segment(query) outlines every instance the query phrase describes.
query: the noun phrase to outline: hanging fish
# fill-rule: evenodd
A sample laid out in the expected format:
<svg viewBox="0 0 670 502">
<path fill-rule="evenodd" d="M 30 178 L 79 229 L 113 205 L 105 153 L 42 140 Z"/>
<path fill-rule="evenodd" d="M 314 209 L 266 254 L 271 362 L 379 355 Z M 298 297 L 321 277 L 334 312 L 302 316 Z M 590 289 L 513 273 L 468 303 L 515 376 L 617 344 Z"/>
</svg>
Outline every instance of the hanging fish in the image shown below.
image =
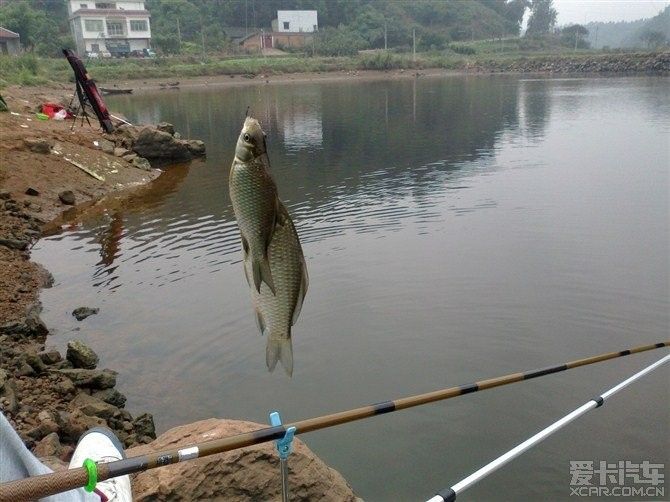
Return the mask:
<svg viewBox="0 0 670 502">
<path fill-rule="evenodd" d="M 260 292 L 261 282 L 265 282 L 274 294 L 275 290 L 271 269 L 268 260 L 268 249 L 276 223 L 278 204 L 276 185 L 269 172 L 270 165 L 266 147 L 265 135 L 256 119 L 247 116 L 237 142 L 235 154 L 229 177 L 229 190 L 234 212 L 240 232 L 244 252 L 250 262 L 252 281 L 257 292 Z"/>
<path fill-rule="evenodd" d="M 308 286 L 308 275 L 305 261 L 298 235 L 288 212 L 282 203 L 278 200 L 278 212 L 275 226 L 267 253 L 270 268 L 273 272 L 275 291 L 273 292 L 268 285 L 262 284 L 258 290 L 253 286 L 253 263 L 250 255 L 245 254 L 244 266 L 246 278 L 250 287 L 258 328 L 267 336 L 266 355 L 266 363 L 269 371 L 273 371 L 279 360 L 290 377 L 293 371 L 293 360 L 291 336 L 291 328 L 298 319 Z"/>
</svg>

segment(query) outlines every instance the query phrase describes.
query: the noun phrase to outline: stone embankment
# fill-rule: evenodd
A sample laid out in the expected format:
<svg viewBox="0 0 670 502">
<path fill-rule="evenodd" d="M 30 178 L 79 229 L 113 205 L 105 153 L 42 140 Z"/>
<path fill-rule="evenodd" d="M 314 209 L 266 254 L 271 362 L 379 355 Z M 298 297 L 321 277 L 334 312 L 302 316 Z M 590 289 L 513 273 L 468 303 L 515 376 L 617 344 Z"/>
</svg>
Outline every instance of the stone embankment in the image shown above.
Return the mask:
<svg viewBox="0 0 670 502">
<path fill-rule="evenodd" d="M 670 72 L 670 52 L 655 53 L 608 54 L 583 56 L 579 55 L 572 56 L 520 57 L 512 59 L 497 59 L 473 61 L 466 65 L 466 70 L 470 72 L 521 73 L 594 74 L 642 74 L 646 73 L 657 74 L 666 74 Z"/>
</svg>

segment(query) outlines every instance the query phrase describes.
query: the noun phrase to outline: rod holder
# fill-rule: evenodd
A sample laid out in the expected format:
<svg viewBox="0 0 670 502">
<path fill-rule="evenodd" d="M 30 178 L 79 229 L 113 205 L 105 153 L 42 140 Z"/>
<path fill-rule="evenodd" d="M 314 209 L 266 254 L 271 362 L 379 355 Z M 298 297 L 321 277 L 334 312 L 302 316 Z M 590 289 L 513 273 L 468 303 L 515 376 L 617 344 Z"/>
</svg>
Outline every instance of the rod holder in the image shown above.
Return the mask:
<svg viewBox="0 0 670 502">
<path fill-rule="evenodd" d="M 277 449 L 280 459 L 285 460 L 287 459 L 292 450 L 292 444 L 296 428 L 293 426 L 287 429 L 284 437 L 275 441 Z M 270 412 L 270 422 L 273 427 L 282 425 L 282 421 L 280 415 L 277 411 Z"/>
</svg>

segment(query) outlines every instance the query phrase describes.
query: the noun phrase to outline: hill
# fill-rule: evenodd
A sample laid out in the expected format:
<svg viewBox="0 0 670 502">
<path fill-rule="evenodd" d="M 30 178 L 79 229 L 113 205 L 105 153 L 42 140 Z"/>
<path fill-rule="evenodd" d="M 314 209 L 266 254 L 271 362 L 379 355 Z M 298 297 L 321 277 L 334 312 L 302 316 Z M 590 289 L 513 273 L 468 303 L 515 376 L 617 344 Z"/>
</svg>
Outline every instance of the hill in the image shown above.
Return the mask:
<svg viewBox="0 0 670 502">
<path fill-rule="evenodd" d="M 670 5 L 654 17 L 628 22 L 595 22 L 589 23 L 585 26 L 589 31 L 588 40 L 593 48 L 599 49 L 604 47 L 617 48 L 637 48 L 646 47 L 648 44 L 643 40 L 644 34 L 650 31 L 657 31 L 664 34 L 666 41 L 670 40 Z"/>
</svg>

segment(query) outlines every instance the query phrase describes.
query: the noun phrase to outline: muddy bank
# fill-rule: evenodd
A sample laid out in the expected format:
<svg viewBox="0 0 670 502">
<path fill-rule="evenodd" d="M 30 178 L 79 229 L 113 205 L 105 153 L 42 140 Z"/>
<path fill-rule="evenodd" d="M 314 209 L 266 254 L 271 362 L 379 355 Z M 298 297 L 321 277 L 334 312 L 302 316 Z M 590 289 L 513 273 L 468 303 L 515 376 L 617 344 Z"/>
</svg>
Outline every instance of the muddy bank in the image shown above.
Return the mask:
<svg viewBox="0 0 670 502">
<path fill-rule="evenodd" d="M 89 203 L 108 193 L 143 185 L 157 178 L 161 171 L 152 167 L 170 159 L 187 160 L 204 154 L 204 145 L 201 141 L 181 139 L 168 123 L 156 127 L 121 127 L 112 134 L 103 134 L 93 115 L 90 126 L 79 121 L 72 127 L 72 121 L 39 120 L 35 114 L 41 103 L 50 102 L 68 104 L 72 96 L 70 86 L 45 88 L 9 88 L 1 91 L 11 112 L 1 112 L 0 171 L 0 407 L 24 441 L 37 455 L 55 462 L 68 460 L 79 437 L 86 430 L 97 425 L 108 425 L 128 447 L 149 442 L 155 438 L 153 419 L 148 412 L 134 417 L 125 409 L 126 398 L 116 388 L 116 371 L 98 367 L 98 355 L 76 339 L 69 342 L 65 354 L 48 346 L 48 329 L 40 318 L 39 290 L 53 283 L 50 273 L 30 260 L 30 249 L 51 221 L 66 210 Z M 73 315 L 80 319 L 85 330 L 86 315 L 95 315 L 95 310 L 76 309 L 80 305 L 73 305 Z"/>
</svg>

